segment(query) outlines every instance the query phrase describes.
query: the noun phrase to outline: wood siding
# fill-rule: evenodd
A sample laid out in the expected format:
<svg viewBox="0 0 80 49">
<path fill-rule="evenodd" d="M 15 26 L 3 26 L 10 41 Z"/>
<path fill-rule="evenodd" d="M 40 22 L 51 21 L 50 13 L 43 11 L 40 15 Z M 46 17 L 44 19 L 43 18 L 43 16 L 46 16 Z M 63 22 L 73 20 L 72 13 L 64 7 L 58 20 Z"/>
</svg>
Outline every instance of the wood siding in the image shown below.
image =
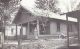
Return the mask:
<svg viewBox="0 0 80 49">
<path fill-rule="evenodd" d="M 55 21 L 51 21 L 50 24 L 50 31 L 51 35 L 58 35 L 63 34 L 67 36 L 67 27 L 66 22 L 60 22 L 60 32 L 57 32 L 57 22 Z M 73 35 L 77 35 L 78 30 L 77 29 L 77 24 L 76 26 L 73 22 L 72 25 L 72 30 L 74 31 L 70 32 L 70 35 L 75 34 Z"/>
</svg>

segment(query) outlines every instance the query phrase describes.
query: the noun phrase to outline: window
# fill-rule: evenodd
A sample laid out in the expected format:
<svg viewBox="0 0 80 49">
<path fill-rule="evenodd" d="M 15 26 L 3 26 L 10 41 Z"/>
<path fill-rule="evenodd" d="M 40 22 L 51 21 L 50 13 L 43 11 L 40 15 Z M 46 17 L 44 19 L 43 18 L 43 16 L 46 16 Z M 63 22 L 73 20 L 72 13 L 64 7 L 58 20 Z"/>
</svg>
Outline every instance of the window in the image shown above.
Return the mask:
<svg viewBox="0 0 80 49">
<path fill-rule="evenodd" d="M 23 35 L 26 35 L 26 28 L 27 27 L 23 26 Z"/>
<path fill-rule="evenodd" d="M 57 32 L 60 32 L 60 24 L 61 23 L 57 22 Z"/>
<path fill-rule="evenodd" d="M 50 33 L 50 26 L 49 21 L 43 21 L 45 22 L 41 21 L 40 22 L 40 35 L 49 35 Z"/>
<path fill-rule="evenodd" d="M 12 28 L 11 30 L 11 34 L 13 34 L 14 33 L 14 29 Z"/>
</svg>

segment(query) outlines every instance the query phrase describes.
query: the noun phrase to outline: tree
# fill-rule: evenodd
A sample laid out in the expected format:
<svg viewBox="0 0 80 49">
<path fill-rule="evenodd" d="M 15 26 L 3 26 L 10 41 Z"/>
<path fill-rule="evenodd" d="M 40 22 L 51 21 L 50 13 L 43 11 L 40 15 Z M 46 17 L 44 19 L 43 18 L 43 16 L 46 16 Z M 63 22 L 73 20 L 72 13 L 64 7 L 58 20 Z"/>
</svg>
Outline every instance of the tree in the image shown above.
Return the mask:
<svg viewBox="0 0 80 49">
<path fill-rule="evenodd" d="M 37 0 L 36 2 L 37 6 L 36 7 L 40 9 L 48 10 L 52 12 L 56 13 L 60 11 L 60 9 L 56 7 L 57 2 L 58 4 L 57 0 Z"/>
<path fill-rule="evenodd" d="M 20 6 L 20 0 L 11 0 L 8 4 L 7 10 L 6 10 L 5 14 L 11 18 L 7 20 L 9 20 L 9 22 L 12 22 L 12 18 L 16 15 L 13 13 L 18 13 L 15 11 L 18 11 Z M 12 17 L 10 16 L 15 15 Z"/>
<path fill-rule="evenodd" d="M 11 14 L 13 14 L 13 12 L 17 11 L 15 10 L 19 8 L 18 7 L 17 5 L 19 5 L 19 1 L 21 0 L 0 0 L 0 31 L 5 30 L 4 27 L 9 24 L 11 23 L 9 23 L 11 20 Z"/>
<path fill-rule="evenodd" d="M 1 7 L 0 9 L 2 9 L 0 11 L 2 12 L 0 14 L 2 15 L 1 18 L 2 16 L 2 20 L 3 18 L 5 22 L 8 22 L 11 20 L 11 14 L 13 14 L 13 12 L 17 11 L 19 9 L 19 5 L 18 7 L 20 0 L 0 0 L 1 2 L 0 1 L 1 5 L 0 3 Z M 7 23 L 7 24 L 8 24 L 9 23 Z"/>
</svg>

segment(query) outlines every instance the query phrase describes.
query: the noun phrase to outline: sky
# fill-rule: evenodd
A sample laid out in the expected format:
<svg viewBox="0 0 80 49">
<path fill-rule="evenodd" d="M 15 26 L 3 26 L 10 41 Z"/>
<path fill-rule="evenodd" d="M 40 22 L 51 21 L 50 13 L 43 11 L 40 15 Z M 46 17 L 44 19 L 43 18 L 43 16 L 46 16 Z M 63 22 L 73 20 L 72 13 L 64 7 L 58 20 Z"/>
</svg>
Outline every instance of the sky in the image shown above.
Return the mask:
<svg viewBox="0 0 80 49">
<path fill-rule="evenodd" d="M 31 9 L 35 7 L 35 1 L 37 0 L 22 0 L 21 3 L 21 5 L 28 9 Z"/>
<path fill-rule="evenodd" d="M 65 13 L 66 12 L 70 11 L 74 11 L 77 7 L 77 6 L 80 2 L 80 0 L 58 0 L 58 2 L 59 2 L 57 7 L 61 9 L 61 11 Z"/>
</svg>

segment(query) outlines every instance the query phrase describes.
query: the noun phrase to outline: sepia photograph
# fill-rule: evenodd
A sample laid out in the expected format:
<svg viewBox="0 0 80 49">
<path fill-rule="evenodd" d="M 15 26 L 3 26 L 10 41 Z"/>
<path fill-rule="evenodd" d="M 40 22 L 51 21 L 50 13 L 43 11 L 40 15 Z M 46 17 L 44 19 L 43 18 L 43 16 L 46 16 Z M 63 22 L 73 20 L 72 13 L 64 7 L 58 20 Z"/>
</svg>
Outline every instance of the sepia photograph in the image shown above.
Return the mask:
<svg viewBox="0 0 80 49">
<path fill-rule="evenodd" d="M 0 49 L 80 49 L 80 21 L 79 23 L 80 15 L 80 0 L 0 0 Z"/>
</svg>

